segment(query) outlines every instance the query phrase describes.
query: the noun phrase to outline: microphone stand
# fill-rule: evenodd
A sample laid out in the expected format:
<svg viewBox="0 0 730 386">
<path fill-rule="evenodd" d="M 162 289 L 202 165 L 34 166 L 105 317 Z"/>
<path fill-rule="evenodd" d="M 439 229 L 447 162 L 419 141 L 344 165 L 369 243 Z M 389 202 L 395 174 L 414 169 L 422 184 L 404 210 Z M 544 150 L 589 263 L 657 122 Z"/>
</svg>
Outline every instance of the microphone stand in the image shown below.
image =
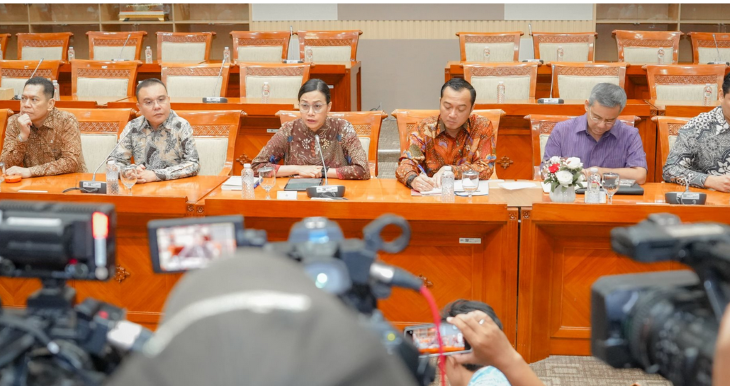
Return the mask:
<svg viewBox="0 0 730 386">
<path fill-rule="evenodd" d="M 218 96 L 220 97 L 203 97 L 203 103 L 226 103 L 228 102 L 227 98 Z M 218 74 L 216 78 L 214 83 L 213 92 L 214 94 L 218 84 L 219 78 L 221 78 L 222 72 L 223 69 L 226 63 L 226 59 L 224 58 Z"/>
<path fill-rule="evenodd" d="M 343 198 L 345 191 L 345 187 L 342 185 L 328 185 L 327 170 L 322 151 L 318 134 L 315 134 L 315 146 L 321 158 L 324 171 L 325 186 L 317 186 L 309 187 L 306 189 L 308 197 L 313 198 Z"/>
<path fill-rule="evenodd" d="M 131 33 L 129 34 L 128 34 L 127 38 L 124 43 L 120 51 L 119 58 L 115 60 L 118 61 L 124 61 L 127 60 L 122 57 L 124 48 L 125 48 L 128 42 L 131 37 Z M 113 58 L 112 61 L 115 61 Z"/>
<path fill-rule="evenodd" d="M 538 101 L 539 104 L 563 104 L 564 102 L 565 101 L 561 98 L 553 98 L 552 96 L 553 84 L 553 80 L 551 80 L 550 94 L 550 98 L 539 98 Z M 557 79 L 557 76 L 553 76 L 555 75 L 555 65 L 551 64 L 552 71 L 551 72 L 551 76 L 553 79 Z"/>
<path fill-rule="evenodd" d="M 115 152 L 121 143 L 126 136 L 119 139 L 119 140 L 110 153 L 104 159 L 101 164 L 97 167 L 92 175 L 92 181 L 79 181 L 79 185 L 78 189 L 85 193 L 98 193 L 105 194 L 107 191 L 107 182 L 97 182 L 95 178 L 98 171 L 107 161 L 109 157 Z"/>
</svg>

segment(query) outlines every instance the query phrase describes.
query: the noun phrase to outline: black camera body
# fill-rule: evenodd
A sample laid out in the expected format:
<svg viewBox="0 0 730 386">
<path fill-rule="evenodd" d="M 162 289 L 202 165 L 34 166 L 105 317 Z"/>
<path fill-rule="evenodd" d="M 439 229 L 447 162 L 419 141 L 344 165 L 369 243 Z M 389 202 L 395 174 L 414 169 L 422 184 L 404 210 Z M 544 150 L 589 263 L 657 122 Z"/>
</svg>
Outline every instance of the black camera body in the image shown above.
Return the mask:
<svg viewBox="0 0 730 386">
<path fill-rule="evenodd" d="M 675 271 L 602 277 L 593 284 L 591 298 L 591 321 L 592 325 L 591 346 L 593 355 L 616 368 L 631 367 L 641 368 L 648 372 L 658 373 L 670 380 L 675 385 L 712 385 L 712 366 L 719 323 L 730 298 L 730 227 L 712 223 L 682 224 L 677 216 L 666 214 L 654 214 L 634 227 L 614 228 L 611 233 L 613 250 L 638 261 L 647 262 L 674 260 L 690 266 L 694 271 Z"/>
</svg>

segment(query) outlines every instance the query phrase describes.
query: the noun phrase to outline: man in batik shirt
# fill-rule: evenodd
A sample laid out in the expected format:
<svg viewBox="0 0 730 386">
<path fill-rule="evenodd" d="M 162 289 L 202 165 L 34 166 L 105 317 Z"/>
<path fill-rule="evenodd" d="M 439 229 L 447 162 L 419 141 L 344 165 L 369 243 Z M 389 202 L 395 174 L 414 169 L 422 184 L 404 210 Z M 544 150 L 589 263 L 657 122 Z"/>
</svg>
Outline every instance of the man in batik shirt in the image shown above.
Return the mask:
<svg viewBox="0 0 730 386">
<path fill-rule="evenodd" d="M 136 88 L 137 106 L 143 115 L 129 122 L 120 136 L 121 140 L 118 149 L 108 158 L 124 165 L 128 165 L 132 156 L 137 165 L 138 175 L 137 183 L 169 180 L 193 176 L 197 175 L 200 169 L 198 154 L 193 136 L 193 130 L 189 122 L 177 115 L 170 107 L 170 100 L 165 86 L 160 80 L 152 78 L 142 81 Z"/>
<path fill-rule="evenodd" d="M 694 186 L 704 188 L 710 188 L 724 192 L 730 192 L 730 73 L 724 77 L 721 93 L 721 105 L 708 112 L 700 114 L 692 119 L 679 130 L 677 139 L 668 156 L 663 169 L 663 177 L 665 181 L 670 182 L 685 183 L 686 179 L 690 179 L 689 183 Z"/>
<path fill-rule="evenodd" d="M 0 161 L 5 162 L 7 175 L 19 175 L 24 178 L 47 176 L 86 171 L 82 150 L 78 121 L 73 114 L 55 109 L 53 84 L 47 78 L 35 77 L 26 82 L 21 96 L 20 113 L 9 117 Z"/>
<path fill-rule="evenodd" d="M 396 177 L 400 182 L 417 191 L 428 191 L 441 186 L 441 178 L 445 166 L 451 166 L 456 179 L 460 179 L 463 172 L 471 169 L 478 172 L 481 179 L 489 179 L 493 172 L 496 158 L 496 136 L 490 120 L 472 113 L 477 93 L 470 84 L 461 78 L 454 78 L 445 83 L 441 88 L 440 115 L 427 118 L 420 122 L 408 137 L 408 146 L 399 159 L 399 165 L 396 171 Z M 423 168 L 424 173 L 420 171 L 419 166 Z"/>
</svg>

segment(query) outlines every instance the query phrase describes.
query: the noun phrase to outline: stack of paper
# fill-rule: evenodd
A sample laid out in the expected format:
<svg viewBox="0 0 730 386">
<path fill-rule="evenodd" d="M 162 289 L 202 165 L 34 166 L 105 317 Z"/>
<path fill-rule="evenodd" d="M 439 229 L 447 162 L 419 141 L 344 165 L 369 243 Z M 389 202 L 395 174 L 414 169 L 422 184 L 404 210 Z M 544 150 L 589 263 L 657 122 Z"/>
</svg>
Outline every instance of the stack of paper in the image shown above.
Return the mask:
<svg viewBox="0 0 730 386">
<path fill-rule="evenodd" d="M 479 183 L 478 190 L 473 193 L 472 196 L 488 195 L 489 191 L 489 181 L 484 180 Z M 416 196 L 441 195 L 442 191 L 441 187 L 437 187 L 430 191 L 420 192 L 420 193 L 414 190 L 411 191 L 411 195 Z M 468 193 L 464 192 L 462 181 L 457 179 L 454 186 L 455 194 L 459 196 L 468 196 Z"/>
<path fill-rule="evenodd" d="M 238 191 L 242 190 L 242 177 L 240 176 L 232 176 L 222 184 L 222 190 L 238 190 Z M 254 186 L 257 186 L 259 181 L 259 177 L 254 177 Z"/>
</svg>

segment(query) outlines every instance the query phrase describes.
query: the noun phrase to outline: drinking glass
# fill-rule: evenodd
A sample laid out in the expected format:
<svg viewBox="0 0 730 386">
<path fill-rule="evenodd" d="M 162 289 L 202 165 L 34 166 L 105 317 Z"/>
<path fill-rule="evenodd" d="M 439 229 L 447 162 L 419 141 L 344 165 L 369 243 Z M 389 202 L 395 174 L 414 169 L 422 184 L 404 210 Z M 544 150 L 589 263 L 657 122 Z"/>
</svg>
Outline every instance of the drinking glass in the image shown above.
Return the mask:
<svg viewBox="0 0 730 386">
<path fill-rule="evenodd" d="M 618 191 L 620 179 L 618 174 L 614 173 L 603 173 L 603 187 L 606 191 L 608 196 L 608 203 L 611 204 L 613 203 L 612 198 L 614 194 Z"/>
<path fill-rule="evenodd" d="M 467 192 L 469 198 L 469 202 L 472 202 L 472 196 L 474 192 L 478 190 L 479 184 L 479 173 L 473 170 L 468 170 L 462 173 L 462 186 L 465 192 Z"/>
<path fill-rule="evenodd" d="M 266 199 L 269 200 L 271 199 L 270 194 L 270 190 L 275 186 L 276 176 L 276 170 L 270 167 L 267 167 L 259 169 L 258 173 L 261 178 L 261 182 L 260 184 L 266 192 Z"/>
<path fill-rule="evenodd" d="M 138 177 L 137 170 L 137 166 L 133 163 L 122 168 L 122 170 L 120 174 L 121 180 L 123 184 L 128 190 L 130 195 L 132 195 L 132 187 L 136 184 Z"/>
</svg>

